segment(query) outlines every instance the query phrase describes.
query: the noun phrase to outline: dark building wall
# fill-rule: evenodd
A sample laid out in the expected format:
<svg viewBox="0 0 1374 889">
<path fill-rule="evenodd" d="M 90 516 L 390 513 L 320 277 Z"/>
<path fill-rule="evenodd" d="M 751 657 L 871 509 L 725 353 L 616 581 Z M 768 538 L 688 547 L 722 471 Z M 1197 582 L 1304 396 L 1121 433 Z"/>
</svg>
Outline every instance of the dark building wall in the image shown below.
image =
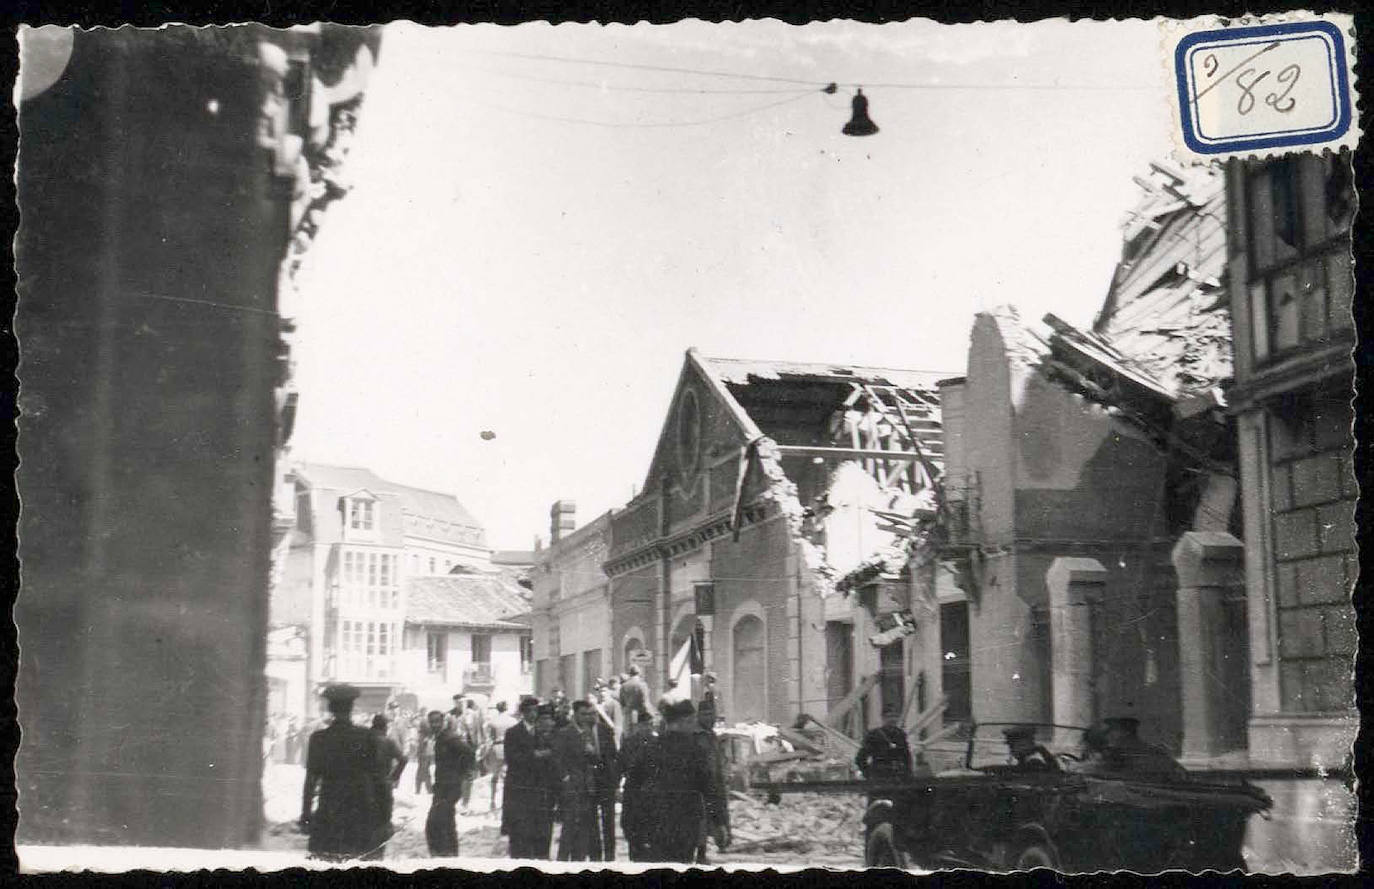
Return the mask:
<svg viewBox="0 0 1374 889">
<path fill-rule="evenodd" d="M 18 841 L 220 847 L 254 844 L 262 818 L 261 753 L 274 465 L 281 434 L 274 395 L 287 371 L 277 299 L 292 223 L 294 172 L 279 164 L 286 54 L 274 42 L 302 51 L 315 36 L 257 28 L 77 31 L 66 70 L 50 88 L 21 102 L 18 198 L 23 223 L 15 245 L 20 283 L 16 330 L 21 343 L 20 453 L 22 592 L 14 610 L 22 649 L 16 694 L 24 738 L 16 762 L 20 815 Z"/>
</svg>

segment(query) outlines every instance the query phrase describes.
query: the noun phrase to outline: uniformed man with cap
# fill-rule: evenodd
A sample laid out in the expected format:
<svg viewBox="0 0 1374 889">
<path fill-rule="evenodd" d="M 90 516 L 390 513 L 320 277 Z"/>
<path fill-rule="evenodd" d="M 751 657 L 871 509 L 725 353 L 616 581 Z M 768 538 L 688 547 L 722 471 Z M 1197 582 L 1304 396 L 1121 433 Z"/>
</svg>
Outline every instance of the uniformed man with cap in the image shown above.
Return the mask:
<svg viewBox="0 0 1374 889">
<path fill-rule="evenodd" d="M 1016 767 L 1033 771 L 1059 771 L 1058 761 L 1048 749 L 1036 742 L 1034 727 L 1026 725 L 1015 725 L 1004 729 L 1003 734 Z"/>
<path fill-rule="evenodd" d="M 308 744 L 300 824 L 309 834 L 308 850 L 311 856 L 333 860 L 343 860 L 367 854 L 377 843 L 383 812 L 376 791 L 376 781 L 378 747 L 370 730 L 352 723 L 352 710 L 359 693 L 357 688 L 343 683 L 326 686 L 322 693 L 332 718 L 331 724 L 311 734 Z"/>
<path fill-rule="evenodd" d="M 1113 770 L 1129 771 L 1169 779 L 1180 779 L 1186 777 L 1186 770 L 1163 748 L 1145 741 L 1138 734 L 1140 720 L 1131 716 L 1115 716 L 1102 720 L 1105 727 L 1105 759 Z"/>
<path fill-rule="evenodd" d="M 1010 725 L 1002 730 L 1002 736 L 1007 740 L 1007 750 L 1015 762 L 1015 767 L 1023 768 L 1027 771 L 1059 771 L 1059 762 L 1050 751 L 1035 741 L 1035 727 L 1031 725 Z"/>
<path fill-rule="evenodd" d="M 900 709 L 889 705 L 883 708 L 883 724 L 867 733 L 855 758 L 855 765 L 868 780 L 875 781 L 906 780 L 912 776 L 912 758 L 907 734 L 900 724 Z"/>
</svg>

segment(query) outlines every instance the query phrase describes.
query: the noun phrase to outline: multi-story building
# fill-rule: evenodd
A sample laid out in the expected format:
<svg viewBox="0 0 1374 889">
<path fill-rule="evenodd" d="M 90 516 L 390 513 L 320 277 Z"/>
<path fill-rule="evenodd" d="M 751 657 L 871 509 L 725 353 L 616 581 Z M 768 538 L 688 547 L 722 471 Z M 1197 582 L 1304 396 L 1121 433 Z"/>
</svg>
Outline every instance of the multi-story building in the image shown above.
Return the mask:
<svg viewBox="0 0 1374 889">
<path fill-rule="evenodd" d="M 547 695 L 557 686 L 573 697 L 587 693 L 596 679 L 618 669 L 612 654 L 613 643 L 609 579 L 602 567 L 609 551 L 610 525 L 614 512 L 605 513 L 581 528 L 576 528 L 575 503 L 560 499 L 551 508 L 550 545 L 535 553 L 538 560 L 531 571 L 532 609 L 536 669 L 534 684 L 536 694 Z"/>
<path fill-rule="evenodd" d="M 621 672 L 630 661 L 644 664 L 653 691 L 662 691 L 671 656 L 695 633 L 706 669 L 718 673 L 723 718 L 792 723 L 801 712 L 822 719 L 857 713 L 849 728 L 855 732 L 878 721 L 882 706 L 921 707 L 922 687 L 906 681 L 929 633 L 896 616 L 909 611 L 900 578 L 866 577 L 865 567 L 896 538 L 889 524 L 930 512 L 932 485 L 942 459 L 942 435 L 935 374 L 848 366 L 706 358 L 689 349 L 641 494 L 610 517 L 610 548 L 604 564 L 610 580 L 610 668 Z M 836 593 L 836 578 L 857 572 L 878 589 L 864 605 Z"/>
<path fill-rule="evenodd" d="M 529 607 L 512 607 L 511 600 L 522 600 L 520 586 L 491 563 L 483 528 L 453 495 L 395 484 L 365 469 L 302 463 L 293 470 L 296 512 L 287 559 L 273 591 L 272 627 L 301 626 L 307 640 L 309 688 L 306 701 L 295 702 L 291 712 L 313 713 L 315 686 L 326 681 L 349 681 L 363 689 L 361 709 L 379 706 L 413 682 L 432 686 L 430 670 L 404 671 L 406 640 L 420 646 L 421 632 L 404 633 L 405 625 L 467 626 L 461 622 L 445 624 L 444 610 L 433 602 L 448 597 L 460 611 L 467 595 L 480 598 L 486 592 L 464 580 L 452 580 L 453 571 L 485 574 L 501 585 L 506 599 L 494 607 L 473 607 L 476 623 L 498 622 Z M 408 610 L 411 597 L 426 607 L 414 615 Z M 528 635 L 527 628 L 509 629 L 514 636 Z"/>
<path fill-rule="evenodd" d="M 1248 728 L 1249 759 L 1262 764 L 1333 767 L 1350 757 L 1359 722 L 1354 706 L 1353 669 L 1357 644 L 1352 599 L 1358 568 L 1354 522 L 1358 485 L 1353 470 L 1353 315 L 1352 226 L 1355 204 L 1350 155 L 1344 152 L 1229 163 L 1227 174 L 1231 232 L 1230 295 L 1235 326 L 1235 383 L 1229 395 L 1239 431 L 1239 463 L 1245 525 L 1244 582 L 1249 623 L 1248 656 L 1252 705 Z M 1264 835 L 1258 839 L 1282 863 L 1303 870 L 1353 866 L 1354 799 L 1338 781 L 1266 782 L 1280 807 L 1301 817 L 1255 825 Z"/>
<path fill-rule="evenodd" d="M 1243 747 L 1249 698 L 1241 632 L 1233 643 L 1219 624 L 1210 643 L 1234 648 L 1219 652 L 1209 683 L 1220 685 L 1219 706 L 1202 717 L 1184 705 L 1185 676 L 1198 666 L 1180 662 L 1179 634 L 1197 632 L 1174 562 L 1205 542 L 1213 556 L 1223 540 L 1240 552 L 1234 437 L 1226 419 L 1221 387 L 1231 374 L 1229 307 L 1224 288 L 1226 264 L 1225 193 L 1219 168 L 1156 164 L 1138 182 L 1144 192 L 1124 224 L 1122 256 L 1092 330 L 1079 330 L 1051 315 L 1042 326 L 1027 325 L 1010 307 L 978 314 L 972 330 L 966 375 L 940 384 L 947 439 L 944 488 L 959 520 L 949 533 L 950 552 L 965 595 L 941 606 L 953 620 L 939 650 L 972 655 L 929 668 L 955 680 L 951 704 L 973 691 L 971 708 L 949 707 L 945 719 L 1005 720 L 1085 725 L 1105 717 L 1129 715 L 1142 719 L 1142 732 L 1177 751 L 1212 752 Z M 1228 627 L 1245 625 L 1237 587 L 1220 610 Z"/>
<path fill-rule="evenodd" d="M 261 755 L 268 690 L 263 678 L 272 549 L 274 464 L 290 437 L 294 398 L 289 385 L 292 276 L 327 204 L 347 191 L 338 179 L 369 74 L 380 50 L 380 29 L 323 25 L 276 30 L 261 26 L 83 29 L 52 26 L 23 30 L 17 112 L 24 160 L 15 179 L 23 222 L 15 242 L 19 295 L 16 329 L 24 348 L 17 485 L 24 504 L 19 530 L 24 589 L 14 609 L 21 651 L 15 695 L 24 738 L 14 765 L 21 805 L 17 840 L 65 845 L 112 844 L 216 848 L 254 844 L 262 824 Z"/>
<path fill-rule="evenodd" d="M 1232 226 L 1231 299 L 1235 322 L 1236 372 L 1230 403 L 1239 425 L 1241 482 L 1248 533 L 1245 572 L 1251 627 L 1250 639 L 1254 708 L 1249 727 L 1250 754 L 1263 760 L 1339 763 L 1351 747 L 1355 725 L 1351 670 L 1356 643 L 1350 596 L 1357 571 L 1353 518 L 1358 489 L 1353 470 L 1353 345 L 1351 230 L 1355 204 L 1348 152 L 1323 156 L 1309 154 L 1253 163 L 1233 163 L 1227 170 Z"/>
</svg>

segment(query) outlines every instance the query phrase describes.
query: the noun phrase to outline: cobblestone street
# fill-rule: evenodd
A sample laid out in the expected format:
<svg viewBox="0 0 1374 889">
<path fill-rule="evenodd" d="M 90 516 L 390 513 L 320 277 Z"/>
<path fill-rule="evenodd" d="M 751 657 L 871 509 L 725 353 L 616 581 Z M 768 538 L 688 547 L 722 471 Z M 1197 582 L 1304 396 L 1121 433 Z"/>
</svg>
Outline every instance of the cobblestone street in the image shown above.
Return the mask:
<svg viewBox="0 0 1374 889">
<path fill-rule="evenodd" d="M 735 843 L 724 853 L 711 844 L 708 865 L 741 864 L 805 865 L 835 868 L 858 868 L 863 866 L 861 818 L 864 800 L 859 796 L 789 795 L 782 805 L 768 805 L 760 798 L 735 794 L 730 801 Z M 263 836 L 263 850 L 306 852 L 307 837 L 296 829 L 304 771 L 303 766 L 269 763 L 263 780 L 267 826 Z M 408 766 L 395 797 L 393 822 L 398 829 L 386 849 L 385 860 L 396 861 L 429 858 L 424 831 L 430 796 L 413 792 L 414 765 Z M 488 778 L 479 779 L 473 789 L 473 814 L 457 816 L 461 857 L 506 858 L 508 841 L 499 834 L 500 811 L 489 809 L 490 787 Z M 617 861 L 628 861 L 628 851 L 617 818 Z M 556 826 L 552 851 L 556 854 L 558 838 Z"/>
</svg>

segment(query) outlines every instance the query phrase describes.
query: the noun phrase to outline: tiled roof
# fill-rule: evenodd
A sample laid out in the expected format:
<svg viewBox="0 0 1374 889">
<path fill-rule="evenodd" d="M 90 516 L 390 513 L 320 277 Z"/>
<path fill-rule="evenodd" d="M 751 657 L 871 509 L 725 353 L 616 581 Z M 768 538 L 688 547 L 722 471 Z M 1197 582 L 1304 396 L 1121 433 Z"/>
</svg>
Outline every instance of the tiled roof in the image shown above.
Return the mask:
<svg viewBox="0 0 1374 889">
<path fill-rule="evenodd" d="M 406 624 L 469 627 L 483 629 L 506 629 L 515 631 L 528 629 L 530 605 L 526 591 L 503 574 L 467 574 L 411 578 L 406 585 Z"/>
<path fill-rule="evenodd" d="M 342 494 L 364 489 L 380 494 L 392 494 L 399 498 L 405 512 L 453 524 L 482 530 L 482 525 L 453 495 L 398 484 L 382 479 L 369 469 L 357 467 L 343 467 L 303 462 L 295 467 L 295 472 L 312 487 L 336 490 Z"/>
</svg>

